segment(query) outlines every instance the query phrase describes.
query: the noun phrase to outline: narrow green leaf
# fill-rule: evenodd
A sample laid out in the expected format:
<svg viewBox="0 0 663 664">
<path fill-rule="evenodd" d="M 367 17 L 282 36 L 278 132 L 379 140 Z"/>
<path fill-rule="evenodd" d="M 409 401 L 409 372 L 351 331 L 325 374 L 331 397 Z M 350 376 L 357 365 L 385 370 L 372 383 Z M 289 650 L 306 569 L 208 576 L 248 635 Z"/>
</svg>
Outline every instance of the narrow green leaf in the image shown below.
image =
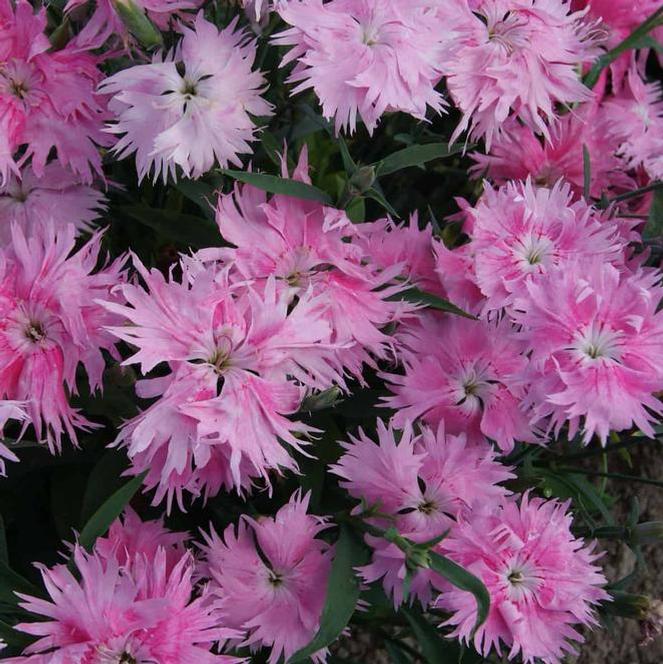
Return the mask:
<svg viewBox="0 0 663 664">
<path fill-rule="evenodd" d="M 613 49 L 598 58 L 594 65 L 584 79 L 584 84 L 591 89 L 597 83 L 602 71 L 614 62 L 624 53 L 631 50 L 643 47 L 643 41 L 652 30 L 663 23 L 663 7 L 661 7 L 642 23 L 625 39 Z"/>
<path fill-rule="evenodd" d="M 644 239 L 651 239 L 659 237 L 663 235 L 663 189 L 658 189 L 655 191 L 648 219 L 643 235 Z"/>
<path fill-rule="evenodd" d="M 417 166 L 433 160 L 446 157 L 463 152 L 465 148 L 465 144 L 430 143 L 426 144 L 411 145 L 388 156 L 375 164 L 376 172 L 378 176 L 382 176 L 387 175 L 408 167 Z"/>
<path fill-rule="evenodd" d="M 581 475 L 564 472 L 537 468 L 535 472 L 541 475 L 548 483 L 553 482 L 552 487 L 556 496 L 562 498 L 570 498 L 591 516 L 591 511 L 601 515 L 608 525 L 614 525 L 614 518 L 596 488 Z M 562 486 L 555 487 L 554 482 Z"/>
<path fill-rule="evenodd" d="M 217 225 L 208 219 L 178 212 L 172 210 L 158 209 L 137 205 L 139 206 L 122 206 L 118 208 L 119 212 L 123 213 L 158 232 L 164 239 L 191 247 L 195 249 L 213 246 L 221 246 L 221 236 Z"/>
<path fill-rule="evenodd" d="M 227 169 L 221 169 L 222 173 L 234 179 L 257 188 L 271 193 L 289 196 L 300 199 L 317 201 L 330 206 L 332 203 L 330 196 L 325 192 L 312 185 L 296 180 L 282 178 L 267 174 Z"/>
<path fill-rule="evenodd" d="M 415 304 L 422 304 L 428 307 L 449 313 L 455 314 L 470 319 L 476 320 L 476 317 L 453 304 L 447 300 L 416 288 L 411 288 L 395 295 L 392 299 L 402 299 Z"/>
<path fill-rule="evenodd" d="M 107 531 L 111 524 L 122 512 L 124 508 L 131 500 L 140 487 L 148 471 L 146 471 L 140 475 L 133 478 L 118 490 L 112 494 L 110 498 L 104 502 L 89 520 L 84 527 L 79 538 L 79 544 L 89 551 L 98 537 L 103 536 Z"/>
<path fill-rule="evenodd" d="M 312 641 L 306 646 L 298 651 L 288 660 L 288 664 L 293 664 L 301 662 L 321 649 L 326 647 L 336 639 L 347 625 L 355 609 L 360 594 L 359 581 L 353 568 L 365 564 L 368 559 L 368 553 L 364 545 L 349 527 L 340 525 L 340 535 L 336 544 L 334 558 L 329 578 L 327 594 L 318 632 Z"/>
<path fill-rule="evenodd" d="M 108 498 L 125 483 L 125 479 L 122 475 L 128 466 L 126 454 L 115 449 L 108 449 L 104 453 L 89 474 L 88 480 L 80 509 L 80 523 L 86 523 Z"/>
<path fill-rule="evenodd" d="M 586 201 L 590 201 L 591 187 L 591 159 L 589 151 L 586 145 L 583 144 L 583 165 L 584 187 L 584 197 Z"/>
<path fill-rule="evenodd" d="M 391 215 L 396 218 L 400 217 L 399 213 L 395 210 L 387 200 L 382 192 L 374 186 L 365 192 L 365 196 L 377 202 Z"/>
<path fill-rule="evenodd" d="M 487 618 L 490 607 L 490 597 L 487 589 L 481 580 L 459 565 L 448 558 L 431 550 L 429 554 L 431 568 L 461 590 L 465 590 L 473 594 L 477 602 L 477 620 L 474 628 L 475 630 L 483 624 Z"/>
<path fill-rule="evenodd" d="M 6 561 L 0 561 L 0 602 L 15 606 L 20 599 L 15 595 L 15 591 L 30 595 L 41 596 L 43 592 L 26 579 L 11 569 Z"/>
</svg>

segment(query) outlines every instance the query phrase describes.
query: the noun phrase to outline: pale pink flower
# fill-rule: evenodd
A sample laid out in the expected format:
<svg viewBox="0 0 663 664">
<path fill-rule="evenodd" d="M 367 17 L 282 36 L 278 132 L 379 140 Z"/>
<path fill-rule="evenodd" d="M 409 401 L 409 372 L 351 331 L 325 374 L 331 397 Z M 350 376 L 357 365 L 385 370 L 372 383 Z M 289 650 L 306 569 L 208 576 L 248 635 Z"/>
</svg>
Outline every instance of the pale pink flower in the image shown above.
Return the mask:
<svg viewBox="0 0 663 664">
<path fill-rule="evenodd" d="M 595 605 L 610 598 L 602 587 L 607 581 L 595 562 L 601 555 L 594 552 L 594 546 L 574 537 L 570 530 L 572 518 L 568 511 L 569 504 L 542 500 L 524 495 L 519 502 L 507 499 L 486 512 L 477 512 L 461 520 L 444 544 L 448 555 L 483 581 L 490 594 L 490 609 L 487 621 L 472 635 L 477 613 L 476 601 L 470 593 L 453 588 L 441 593 L 437 603 L 439 608 L 454 615 L 444 624 L 456 627 L 451 635 L 471 644 L 486 657 L 493 648 L 500 656 L 504 645 L 509 660 L 519 655 L 526 664 L 538 661 L 548 664 L 559 664 L 567 653 L 577 654 L 572 642 L 584 642 L 576 626 L 596 626 Z"/>
<path fill-rule="evenodd" d="M 132 37 L 116 9 L 113 3 L 123 4 L 123 0 L 95 0 L 93 13 L 86 21 L 80 32 L 74 37 L 74 42 L 77 46 L 87 48 L 98 48 L 104 45 L 106 41 L 113 37 L 120 36 L 126 47 L 133 41 Z M 165 31 L 172 27 L 176 20 L 185 20 L 193 17 L 185 10 L 195 10 L 202 4 L 203 0 L 131 0 L 132 4 L 140 11 L 144 12 L 152 23 L 158 28 Z M 87 4 L 89 0 L 68 0 L 64 11 L 69 13 Z"/>
<path fill-rule="evenodd" d="M 453 529 L 459 516 L 468 514 L 474 506 L 498 500 L 509 493 L 498 484 L 514 477 L 508 468 L 496 462 L 489 448 L 467 447 L 465 436 L 446 436 L 443 423 L 439 425 L 437 431 L 424 427 L 420 435 L 415 436 L 409 423 L 398 434 L 378 420 L 377 425 L 378 445 L 360 430 L 358 437 L 350 436 L 350 443 L 344 443 L 345 453 L 330 470 L 342 478 L 340 485 L 363 504 L 354 511 L 361 513 L 364 509 L 378 513 L 369 521 L 384 528 L 396 527 L 400 534 L 417 543 L 430 541 Z M 404 600 L 404 581 L 407 571 L 405 555 L 397 546 L 383 539 L 367 535 L 366 540 L 373 549 L 372 563 L 360 569 L 363 578 L 368 584 L 381 578 L 386 592 L 392 596 L 397 607 Z M 428 570 L 418 570 L 411 574 L 410 602 L 416 597 L 425 605 L 430 602 L 434 585 L 440 586 L 441 580 Z"/>
<path fill-rule="evenodd" d="M 362 362 L 370 363 L 370 356 L 385 357 L 392 340 L 382 329 L 404 311 L 403 304 L 389 299 L 406 286 L 391 283 L 400 274 L 403 264 L 387 265 L 371 264 L 370 248 L 366 246 L 364 235 L 376 231 L 373 224 L 353 224 L 343 211 L 314 202 L 278 195 L 268 197 L 264 192 L 247 185 L 237 185 L 232 193 L 220 197 L 216 217 L 222 236 L 237 248 L 224 254 L 243 279 L 262 280 L 275 277 L 278 284 L 290 292 L 291 297 L 310 291 L 324 303 L 326 317 L 332 329 L 332 341 L 340 347 L 338 355 L 343 365 L 360 378 Z M 292 178 L 309 184 L 307 151 L 303 149 Z M 285 161 L 281 175 L 288 177 Z"/>
<path fill-rule="evenodd" d="M 0 188 L 0 243 L 8 243 L 11 238 L 11 224 L 15 223 L 22 227 L 26 234 L 32 233 L 35 226 L 44 222 L 53 224 L 58 229 L 72 222 L 78 232 L 92 231 L 94 221 L 106 207 L 106 198 L 100 191 L 82 182 L 80 178 L 56 162 L 51 162 L 45 166 L 42 177 L 37 177 L 29 165 L 21 169 L 20 178 L 12 174 Z"/>
<path fill-rule="evenodd" d="M 54 51 L 44 31 L 46 24 L 46 8 L 34 13 L 33 6 L 24 0 L 18 0 L 15 9 L 9 0 L 3 0 L 0 10 L 0 29 L 2 36 L 0 47 L 0 158 L 0 182 L 5 183 L 10 172 L 19 173 L 15 156 L 20 147 L 26 147 L 19 161 L 20 165 L 31 158 L 32 168 L 37 177 L 41 177 L 51 151 L 55 150 L 60 164 L 78 174 L 84 182 L 91 182 L 93 172 L 102 174 L 101 159 L 96 145 L 107 145 L 109 141 L 103 130 L 103 122 L 108 119 L 105 98 L 94 91 L 102 75 L 98 68 L 98 58 L 70 45 Z"/>
<path fill-rule="evenodd" d="M 631 67 L 627 75 L 625 84 L 617 94 L 604 102 L 607 130 L 618 145 L 618 153 L 624 158 L 627 168 L 643 167 L 650 179 L 663 179 L 663 101 L 661 84 L 657 82 L 647 83 L 643 81 L 635 67 Z"/>
<path fill-rule="evenodd" d="M 334 0 L 323 4 L 323 0 L 295 0 L 279 4 L 276 11 L 292 27 L 276 35 L 273 43 L 293 47 L 283 59 L 282 65 L 297 62 L 288 81 L 295 84 L 293 94 L 312 88 L 319 99 L 324 117 L 333 119 L 337 133 L 342 129 L 354 132 L 359 115 L 371 135 L 383 113 L 390 111 L 401 111 L 424 120 L 428 106 L 436 113 L 442 112 L 444 105 L 442 97 L 434 88 L 442 76 L 440 68 L 443 52 L 443 38 L 446 26 L 435 14 L 428 0 L 413 0 L 405 6 L 397 0 Z"/>
<path fill-rule="evenodd" d="M 549 140 L 543 140 L 528 127 L 511 118 L 504 123 L 501 133 L 492 144 L 489 155 L 476 152 L 470 155 L 476 163 L 469 172 L 475 177 L 486 177 L 501 186 L 511 180 L 526 180 L 530 177 L 536 185 L 551 187 L 563 178 L 571 187 L 575 197 L 580 198 L 584 193 L 585 165 L 583 147 L 587 148 L 590 160 L 590 197 L 599 200 L 603 194 L 619 194 L 639 188 L 637 182 L 626 172 L 627 166 L 622 158 L 616 154 L 620 145 L 607 131 L 605 114 L 602 106 L 590 102 L 561 117 L 557 123 L 551 127 Z"/>
<path fill-rule="evenodd" d="M 2 436 L 4 427 L 9 420 L 24 421 L 28 418 L 23 409 L 23 404 L 19 402 L 4 400 L 0 400 L 0 436 Z M 2 442 L 0 442 L 0 476 L 5 476 L 5 460 L 14 461 L 19 461 L 18 457 Z"/>
<path fill-rule="evenodd" d="M 245 31 L 237 29 L 237 19 L 220 31 L 199 12 L 192 28 L 182 26 L 183 37 L 174 52 L 158 55 L 152 63 L 127 68 L 103 81 L 99 90 L 114 96 L 109 105 L 117 117 L 117 123 L 109 127 L 110 132 L 121 135 L 113 149 L 120 160 L 135 153 L 139 181 L 153 171 L 153 179 L 176 177 L 178 165 L 186 177 L 198 178 L 217 163 L 224 167 L 230 164 L 242 166 L 238 155 L 252 152 L 249 142 L 254 139 L 257 130 L 254 117 L 271 115 L 271 105 L 260 96 L 266 85 L 261 72 L 252 70 L 257 47 Z"/>
<path fill-rule="evenodd" d="M 569 12 L 569 4 L 561 0 L 482 0 L 472 12 L 468 12 L 464 33 L 457 40 L 450 59 L 443 64 L 450 96 L 462 112 L 462 118 L 453 135 L 452 141 L 468 128 L 472 139 L 485 138 L 489 150 L 494 138 L 501 133 L 503 124 L 511 113 L 534 131 L 550 140 L 550 125 L 557 120 L 555 105 L 591 100 L 592 94 L 582 83 L 579 74 L 580 65 L 591 61 L 598 53 L 591 24 L 585 21 L 582 12 Z"/>
<path fill-rule="evenodd" d="M 163 362 L 168 362 L 172 373 L 164 377 L 139 383 L 141 397 L 160 397 L 152 406 L 125 425 L 117 440 L 126 446 L 136 474 L 148 469 L 147 487 L 158 486 L 155 501 L 176 496 L 181 506 L 182 490 L 209 495 L 223 485 L 240 489 L 252 477 L 267 477 L 268 471 L 286 467 L 295 471 L 298 465 L 281 442 L 300 452 L 313 428 L 287 418 L 298 410 L 307 388 L 324 389 L 343 380 L 322 301 L 303 290 L 295 304 L 271 277 L 258 290 L 228 283 L 228 269 L 211 264 L 199 269 L 182 264 L 182 283 L 166 278 L 156 270 L 147 271 L 137 259 L 133 260 L 146 288 L 126 283 L 120 289 L 129 306 L 107 303 L 108 310 L 126 319 L 127 324 L 110 328 L 113 334 L 137 348 L 137 352 L 125 362 L 139 364 L 144 374 Z M 210 470 L 200 473 L 211 462 Z"/>
<path fill-rule="evenodd" d="M 323 518 L 307 514 L 310 494 L 303 496 L 297 491 L 287 504 L 280 508 L 275 517 L 250 518 L 245 516 L 236 527 L 230 525 L 220 537 L 213 529 L 209 535 L 204 534 L 206 542 L 203 548 L 212 589 L 221 600 L 221 617 L 224 624 L 247 633 L 247 638 L 242 644 L 254 648 L 265 647 L 271 649 L 268 662 L 274 664 L 282 657 L 286 662 L 291 655 L 311 641 L 318 629 L 325 599 L 333 547 L 316 536 L 328 526 Z M 311 657 L 316 663 L 326 660 L 327 650 L 322 650 Z"/>
<path fill-rule="evenodd" d="M 88 554 L 81 547 L 75 546 L 74 559 L 80 577 L 75 576 L 64 564 L 40 569 L 50 600 L 22 595 L 22 609 L 43 620 L 21 623 L 15 628 L 40 638 L 24 650 L 24 656 L 9 661 L 25 664 L 105 664 L 128 661 L 168 664 L 200 663 L 207 664 L 240 662 L 236 658 L 214 654 L 210 650 L 216 643 L 240 636 L 236 631 L 225 627 L 220 617 L 218 600 L 214 600 L 204 587 L 200 593 L 195 592 L 192 578 L 194 567 L 192 554 L 186 552 L 172 569 L 167 569 L 165 549 L 159 548 L 152 559 L 138 553 L 131 558 L 131 564 L 120 565 L 116 560 L 104 558 L 97 553 Z"/>
<path fill-rule="evenodd" d="M 648 436 L 655 436 L 651 425 L 663 412 L 663 407 L 654 394 L 663 391 L 663 313 L 656 311 L 663 293 L 658 283 L 660 275 L 652 271 L 628 272 L 601 261 L 588 261 L 568 264 L 550 272 L 545 281 L 527 283 L 527 295 L 515 303 L 516 319 L 523 327 L 522 335 L 531 351 L 532 385 L 527 400 L 535 420 L 549 421 L 549 426 L 557 431 L 568 421 L 570 438 L 576 434 L 582 418 L 584 443 L 589 443 L 594 433 L 604 445 L 610 430 L 619 431 L 636 426 Z"/>
<path fill-rule="evenodd" d="M 108 560 L 113 560 L 123 567 L 132 564 L 136 556 L 143 557 L 149 561 L 153 561 L 159 556 L 163 556 L 167 575 L 174 569 L 186 551 L 184 544 L 189 537 L 184 533 L 174 532 L 168 530 L 164 525 L 163 518 L 150 521 L 143 521 L 131 507 L 127 506 L 124 510 L 123 515 L 112 523 L 107 534 L 95 540 L 94 548 L 99 557 Z"/>
<path fill-rule="evenodd" d="M 474 208 L 467 208 L 465 212 L 470 219 L 469 230 L 476 282 L 486 299 L 483 311 L 492 311 L 506 308 L 510 311 L 514 299 L 524 293 L 528 282 L 542 278 L 553 267 L 571 260 L 590 260 L 598 256 L 607 261 L 620 259 L 623 246 L 617 237 L 618 229 L 615 224 L 603 220 L 597 211 L 582 199 L 574 201 L 570 186 L 560 181 L 551 188 L 537 187 L 529 179 L 525 182 L 511 182 L 497 190 L 486 184 L 484 193 Z"/>
<path fill-rule="evenodd" d="M 503 452 L 509 452 L 517 441 L 534 443 L 537 439 L 520 405 L 524 387 L 521 377 L 528 363 L 524 346 L 508 322 L 492 323 L 471 320 L 452 315 L 427 312 L 420 316 L 419 323 L 410 325 L 400 333 L 403 374 L 383 374 L 394 396 L 385 398 L 385 405 L 395 410 L 394 425 L 399 427 L 420 417 L 435 426 L 444 420 L 447 433 L 454 435 L 465 433 L 470 443 L 479 444 L 487 438 L 494 440 Z"/>
<path fill-rule="evenodd" d="M 102 350 L 115 354 L 113 337 L 102 328 L 118 320 L 95 302 L 96 298 L 108 298 L 112 287 L 123 279 L 119 261 L 98 269 L 101 235 L 95 235 L 74 254 L 75 230 L 72 224 L 56 231 L 49 225 L 42 225 L 34 235 L 26 236 L 18 226 L 12 228 L 12 243 L 0 251 L 0 398 L 25 400 L 25 408 L 39 440 L 47 443 L 52 452 L 61 450 L 62 435 L 67 433 L 73 444 L 77 445 L 76 428 L 88 429 L 92 424 L 69 405 L 68 394 L 76 392 L 76 371 L 80 364 L 85 368 L 91 389 L 99 389 L 105 363 Z"/>
</svg>

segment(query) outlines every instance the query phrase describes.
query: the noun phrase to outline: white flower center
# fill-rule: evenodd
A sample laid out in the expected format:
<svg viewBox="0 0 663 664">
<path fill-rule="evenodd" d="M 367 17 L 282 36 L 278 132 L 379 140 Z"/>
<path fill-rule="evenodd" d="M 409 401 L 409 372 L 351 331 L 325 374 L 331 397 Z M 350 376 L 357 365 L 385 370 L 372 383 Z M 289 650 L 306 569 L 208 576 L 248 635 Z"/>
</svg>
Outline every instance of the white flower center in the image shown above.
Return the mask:
<svg viewBox="0 0 663 664">
<path fill-rule="evenodd" d="M 524 271 L 531 272 L 539 270 L 541 265 L 545 265 L 554 251 L 554 244 L 548 237 L 537 235 L 530 235 L 519 240 L 514 248 L 514 252 Z"/>
<path fill-rule="evenodd" d="M 519 560 L 518 557 L 511 561 L 504 573 L 504 579 L 509 597 L 516 602 L 524 599 L 528 596 L 532 596 L 540 586 L 542 579 L 535 565 L 526 560 Z"/>
<path fill-rule="evenodd" d="M 619 361 L 621 354 L 621 334 L 612 330 L 608 327 L 596 322 L 594 322 L 582 330 L 576 333 L 572 348 L 580 355 L 582 360 L 587 361 L 610 360 Z"/>
</svg>

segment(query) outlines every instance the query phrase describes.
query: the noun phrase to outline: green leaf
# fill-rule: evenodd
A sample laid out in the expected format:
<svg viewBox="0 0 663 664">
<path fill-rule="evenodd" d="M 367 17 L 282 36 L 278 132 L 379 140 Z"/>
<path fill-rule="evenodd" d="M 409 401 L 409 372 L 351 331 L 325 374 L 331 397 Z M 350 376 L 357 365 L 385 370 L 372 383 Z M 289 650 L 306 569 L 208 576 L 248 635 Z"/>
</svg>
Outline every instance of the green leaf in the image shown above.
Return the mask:
<svg viewBox="0 0 663 664">
<path fill-rule="evenodd" d="M 643 235 L 644 239 L 652 239 L 663 235 L 663 189 L 658 189 L 655 191 L 648 219 Z"/>
<path fill-rule="evenodd" d="M 583 165 L 584 187 L 584 197 L 586 201 L 590 201 L 591 185 L 591 159 L 589 151 L 586 145 L 583 144 Z"/>
<path fill-rule="evenodd" d="M 600 514 L 608 525 L 614 525 L 614 519 L 605 502 L 595 487 L 582 475 L 536 468 L 535 472 L 545 479 L 555 495 L 561 498 L 570 498 L 591 517 L 592 512 Z"/>
<path fill-rule="evenodd" d="M 12 605 L 18 605 L 19 598 L 15 595 L 15 591 L 35 596 L 43 596 L 42 591 L 9 567 L 8 563 L 4 561 L 0 561 L 0 602 Z"/>
<path fill-rule="evenodd" d="M 306 200 L 310 200 L 320 202 L 327 205 L 331 205 L 332 201 L 329 195 L 325 192 L 312 185 L 296 180 L 288 179 L 266 174 L 226 169 L 221 169 L 222 173 L 234 179 L 257 188 L 271 193 L 284 195 Z"/>
<path fill-rule="evenodd" d="M 310 643 L 298 651 L 288 660 L 288 664 L 293 664 L 304 660 L 321 649 L 326 647 L 334 641 L 346 627 L 355 609 L 360 593 L 359 581 L 353 568 L 365 564 L 368 559 L 368 552 L 363 544 L 349 527 L 341 524 L 339 537 L 335 547 L 335 554 L 330 573 L 326 598 L 318 632 Z"/>
<path fill-rule="evenodd" d="M 366 211 L 365 200 L 361 197 L 357 197 L 352 200 L 345 210 L 348 217 L 353 223 L 361 223 L 365 221 Z"/>
<path fill-rule="evenodd" d="M 140 475 L 133 478 L 114 493 L 103 503 L 86 524 L 81 533 L 79 539 L 79 544 L 89 551 L 92 547 L 97 538 L 104 535 L 112 523 L 122 512 L 124 508 L 131 500 L 140 487 L 148 471 L 146 471 Z"/>
<path fill-rule="evenodd" d="M 471 651 L 466 649 L 456 640 L 445 639 L 439 629 L 430 624 L 422 614 L 411 608 L 401 608 L 400 613 L 404 615 L 410 626 L 419 647 L 426 661 L 430 664 L 440 664 L 444 663 L 453 664 L 471 664 L 482 661 L 482 657 Z"/>
<path fill-rule="evenodd" d="M 480 579 L 459 565 L 448 558 L 433 551 L 429 551 L 430 567 L 439 574 L 445 578 L 458 588 L 469 592 L 473 594 L 477 602 L 477 620 L 473 630 L 475 630 L 483 624 L 487 618 L 490 606 L 490 597 L 487 589 Z"/>
<path fill-rule="evenodd" d="M 431 143 L 425 144 L 411 145 L 388 156 L 375 164 L 376 172 L 378 176 L 387 175 L 408 167 L 417 166 L 435 159 L 443 158 L 463 152 L 465 148 L 464 144 Z"/>
<path fill-rule="evenodd" d="M 646 47 L 647 42 L 644 41 L 650 31 L 663 23 L 663 7 L 661 7 L 642 23 L 625 39 L 613 49 L 598 58 L 594 65 L 584 79 L 584 84 L 591 89 L 597 83 L 603 69 L 610 65 L 626 52 L 635 49 Z"/>
<path fill-rule="evenodd" d="M 157 209 L 139 205 L 135 206 L 122 206 L 118 208 L 119 212 L 124 213 L 156 231 L 162 238 L 188 246 L 195 249 L 221 245 L 221 236 L 218 228 L 215 223 L 207 219 L 170 210 Z"/>
<path fill-rule="evenodd" d="M 434 309 L 454 314 L 471 319 L 476 320 L 476 317 L 453 304 L 447 300 L 430 293 L 421 290 L 416 288 L 411 288 L 395 295 L 392 299 L 402 299 L 415 304 L 421 304 Z"/>
<path fill-rule="evenodd" d="M 378 203 L 391 215 L 396 218 L 400 217 L 399 213 L 395 210 L 387 200 L 382 192 L 374 186 L 364 193 L 366 197 L 376 201 Z"/>
<path fill-rule="evenodd" d="M 100 459 L 90 472 L 80 511 L 80 522 L 85 524 L 107 499 L 124 484 L 125 480 L 121 475 L 128 467 L 126 454 L 110 448 L 102 455 Z"/>
</svg>

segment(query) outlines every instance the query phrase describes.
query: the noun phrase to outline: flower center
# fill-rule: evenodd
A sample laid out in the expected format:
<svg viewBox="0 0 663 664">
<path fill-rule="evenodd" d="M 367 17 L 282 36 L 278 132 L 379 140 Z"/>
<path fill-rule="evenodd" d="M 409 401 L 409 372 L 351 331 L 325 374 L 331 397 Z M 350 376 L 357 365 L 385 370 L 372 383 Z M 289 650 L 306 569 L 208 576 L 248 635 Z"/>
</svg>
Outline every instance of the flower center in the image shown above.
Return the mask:
<svg viewBox="0 0 663 664">
<path fill-rule="evenodd" d="M 619 361 L 621 353 L 621 334 L 599 323 L 594 322 L 583 330 L 577 333 L 574 342 L 573 348 L 581 355 L 582 359 L 593 361 L 604 359 Z"/>
<path fill-rule="evenodd" d="M 538 588 L 542 580 L 539 573 L 536 568 L 530 561 L 516 559 L 511 562 L 505 573 L 505 578 L 509 594 L 514 601 L 522 600 L 529 596 L 533 595 Z"/>
<path fill-rule="evenodd" d="M 198 94 L 197 83 L 186 78 L 184 78 L 182 87 L 179 92 L 188 99 L 190 99 Z"/>
<path fill-rule="evenodd" d="M 118 664 L 138 664 L 137 660 L 131 655 L 129 653 L 125 652 L 120 656 L 120 659 L 118 660 Z"/>
<path fill-rule="evenodd" d="M 47 336 L 43 326 L 40 322 L 36 321 L 30 321 L 24 330 L 25 337 L 30 341 L 34 343 L 40 343 L 44 341 Z"/>
<path fill-rule="evenodd" d="M 521 239 L 514 249 L 517 257 L 521 263 L 523 269 L 528 272 L 533 271 L 543 264 L 545 264 L 554 251 L 554 246 L 550 239 L 544 236 L 529 235 L 528 237 Z"/>
<path fill-rule="evenodd" d="M 434 500 L 430 499 L 426 499 L 417 506 L 417 510 L 425 515 L 429 515 L 434 513 L 438 511 L 438 505 Z"/>
<path fill-rule="evenodd" d="M 275 588 L 282 586 L 284 581 L 283 575 L 273 570 L 269 570 L 268 580 L 271 585 Z"/>
<path fill-rule="evenodd" d="M 9 89 L 11 94 L 22 100 L 25 99 L 29 91 L 27 84 L 23 81 L 13 79 L 9 79 Z"/>
<path fill-rule="evenodd" d="M 527 35 L 523 29 L 528 25 L 527 20 L 516 12 L 508 11 L 501 16 L 492 15 L 484 16 L 478 15 L 480 19 L 486 23 L 488 35 L 488 40 L 500 46 L 504 50 L 507 55 L 511 55 L 517 48 L 527 45 Z"/>
</svg>

